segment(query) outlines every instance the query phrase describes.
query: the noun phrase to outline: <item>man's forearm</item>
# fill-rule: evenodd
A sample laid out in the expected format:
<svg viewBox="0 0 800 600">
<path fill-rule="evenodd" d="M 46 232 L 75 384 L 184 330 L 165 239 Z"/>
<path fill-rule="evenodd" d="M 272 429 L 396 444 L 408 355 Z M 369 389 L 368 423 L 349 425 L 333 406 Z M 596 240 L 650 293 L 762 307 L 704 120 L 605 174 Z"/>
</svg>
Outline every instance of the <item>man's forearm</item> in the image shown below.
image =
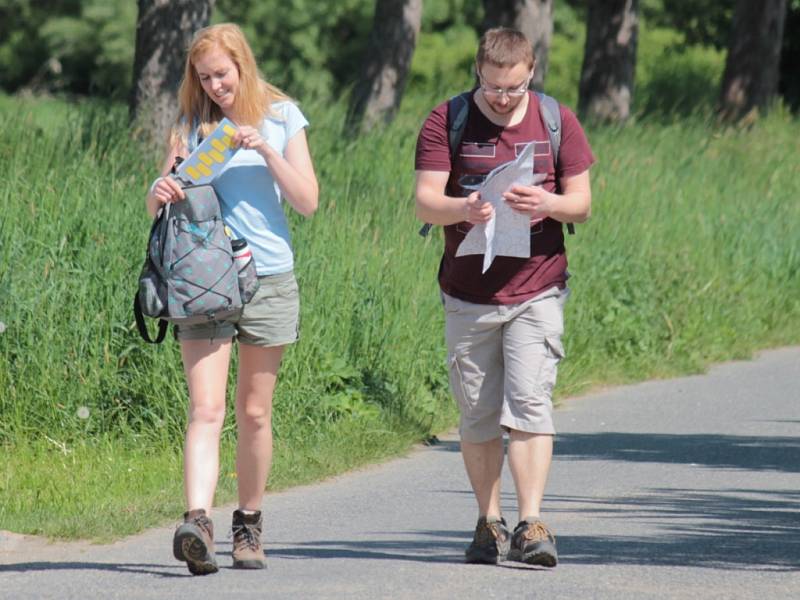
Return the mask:
<svg viewBox="0 0 800 600">
<path fill-rule="evenodd" d="M 416 216 L 422 221 L 436 225 L 450 225 L 464 221 L 467 217 L 467 209 L 466 198 L 462 198 L 446 196 L 442 194 L 424 193 L 417 192 L 416 201 Z"/>
<path fill-rule="evenodd" d="M 586 221 L 591 215 L 591 196 L 585 192 L 574 192 L 561 195 L 548 212 L 548 217 L 564 223 L 581 223 Z"/>
</svg>

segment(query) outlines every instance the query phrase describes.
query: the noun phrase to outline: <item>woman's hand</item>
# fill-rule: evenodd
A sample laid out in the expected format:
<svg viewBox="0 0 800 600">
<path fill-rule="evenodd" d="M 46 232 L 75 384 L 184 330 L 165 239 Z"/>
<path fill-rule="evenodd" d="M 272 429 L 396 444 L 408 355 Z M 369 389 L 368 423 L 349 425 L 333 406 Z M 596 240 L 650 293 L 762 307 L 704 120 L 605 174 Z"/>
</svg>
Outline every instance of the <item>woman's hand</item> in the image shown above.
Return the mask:
<svg viewBox="0 0 800 600">
<path fill-rule="evenodd" d="M 262 136 L 260 131 L 251 126 L 244 125 L 238 128 L 232 139 L 233 146 L 241 148 L 255 150 L 264 156 L 268 148 L 268 144 Z"/>
<path fill-rule="evenodd" d="M 160 204 L 164 204 L 176 202 L 185 199 L 185 194 L 179 184 L 172 178 L 167 176 L 165 177 L 159 177 L 154 183 L 151 188 L 150 195 L 157 200 Z"/>
</svg>

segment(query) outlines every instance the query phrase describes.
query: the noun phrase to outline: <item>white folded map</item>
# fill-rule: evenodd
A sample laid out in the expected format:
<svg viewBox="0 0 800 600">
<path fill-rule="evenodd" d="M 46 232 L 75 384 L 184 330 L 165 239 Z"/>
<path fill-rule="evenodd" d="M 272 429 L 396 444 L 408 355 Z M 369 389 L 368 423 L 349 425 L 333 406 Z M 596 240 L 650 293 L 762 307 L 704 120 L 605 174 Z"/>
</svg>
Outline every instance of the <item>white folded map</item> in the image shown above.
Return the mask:
<svg viewBox="0 0 800 600">
<path fill-rule="evenodd" d="M 533 173 L 535 141 L 525 146 L 515 160 L 502 164 L 490 172 L 478 189 L 482 201 L 491 203 L 494 208 L 494 216 L 487 222 L 473 226 L 459 246 L 456 253 L 457 257 L 475 254 L 484 254 L 483 273 L 488 270 L 496 256 L 522 257 L 527 258 L 531 256 L 530 237 L 531 218 L 529 214 L 513 210 L 504 199 L 502 195 L 515 185 L 537 185 L 545 179 L 546 173 Z"/>
</svg>

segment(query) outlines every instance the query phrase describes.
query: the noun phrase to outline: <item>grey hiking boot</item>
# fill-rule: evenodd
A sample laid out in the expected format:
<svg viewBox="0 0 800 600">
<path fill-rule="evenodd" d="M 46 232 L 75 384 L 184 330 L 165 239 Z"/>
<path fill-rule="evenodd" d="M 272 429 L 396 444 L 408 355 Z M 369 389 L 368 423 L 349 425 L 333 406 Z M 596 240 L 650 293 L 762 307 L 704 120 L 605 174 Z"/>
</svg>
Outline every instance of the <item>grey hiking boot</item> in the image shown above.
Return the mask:
<svg viewBox="0 0 800 600">
<path fill-rule="evenodd" d="M 548 527 L 541 520 L 535 519 L 521 521 L 515 528 L 511 540 L 511 550 L 507 558 L 533 565 L 538 565 L 548 567 L 555 567 L 557 563 L 557 555 L 555 537 Z"/>
<path fill-rule="evenodd" d="M 477 523 L 473 540 L 465 552 L 467 563 L 496 564 L 506 559 L 510 545 L 510 535 L 504 519 L 495 517 L 480 517 Z"/>
<path fill-rule="evenodd" d="M 232 528 L 233 534 L 233 567 L 241 569 L 262 569 L 266 567 L 265 557 L 261 542 L 262 526 L 261 512 L 257 511 L 252 514 L 246 514 L 239 510 L 235 510 L 233 514 Z"/>
<path fill-rule="evenodd" d="M 173 540 L 173 553 L 176 559 L 187 562 L 188 570 L 195 575 L 203 575 L 217 572 L 218 568 L 215 557 L 214 545 L 213 522 L 207 517 L 205 509 L 188 510 L 184 515 L 184 522 L 176 529 Z"/>
</svg>

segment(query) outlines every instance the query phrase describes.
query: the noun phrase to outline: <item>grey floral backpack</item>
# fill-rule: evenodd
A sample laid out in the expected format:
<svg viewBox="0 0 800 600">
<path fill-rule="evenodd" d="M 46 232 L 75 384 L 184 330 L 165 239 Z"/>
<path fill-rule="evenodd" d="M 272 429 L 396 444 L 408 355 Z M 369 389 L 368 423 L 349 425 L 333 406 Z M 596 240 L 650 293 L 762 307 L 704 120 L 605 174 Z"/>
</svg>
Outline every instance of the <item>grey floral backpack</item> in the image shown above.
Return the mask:
<svg viewBox="0 0 800 600">
<path fill-rule="evenodd" d="M 259 285 L 254 262 L 251 256 L 245 261 L 237 260 L 223 221 L 217 196 L 212 185 L 182 187 L 187 199 L 177 202 L 163 205 L 156 216 L 151 228 L 146 257 L 138 282 L 138 289 L 134 299 L 134 313 L 139 333 L 146 342 L 158 344 L 163 341 L 169 324 L 190 324 L 225 318 L 235 313 L 251 300 Z M 158 333 L 154 341 L 150 336 L 143 315 L 159 319 Z"/>
</svg>

